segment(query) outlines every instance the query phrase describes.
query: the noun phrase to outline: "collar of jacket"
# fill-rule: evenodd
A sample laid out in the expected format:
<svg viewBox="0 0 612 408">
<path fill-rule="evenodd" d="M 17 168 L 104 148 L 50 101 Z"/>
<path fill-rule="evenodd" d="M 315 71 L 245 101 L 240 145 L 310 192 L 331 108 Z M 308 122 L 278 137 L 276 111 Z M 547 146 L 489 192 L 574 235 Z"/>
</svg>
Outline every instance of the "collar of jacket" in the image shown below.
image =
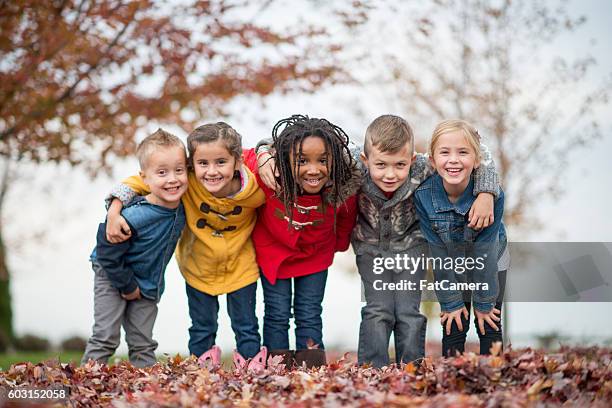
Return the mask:
<svg viewBox="0 0 612 408">
<path fill-rule="evenodd" d="M 199 210 L 199 203 L 202 202 L 219 204 L 224 203 L 239 203 L 242 207 L 255 208 L 261 206 L 265 200 L 264 192 L 258 186 L 255 176 L 246 166 L 242 166 L 241 173 L 241 177 L 248 177 L 241 191 L 230 197 L 216 197 L 205 189 L 196 177 L 194 172 L 189 172 L 189 188 L 187 192 L 193 199 Z"/>
<path fill-rule="evenodd" d="M 131 201 L 124 206 L 124 208 L 130 207 L 132 206 L 140 203 L 141 204 L 149 205 L 152 203 L 150 203 L 146 200 L 145 196 L 136 195 Z"/>
<path fill-rule="evenodd" d="M 433 205 L 435 212 L 439 213 L 441 212 L 454 211 L 462 215 L 466 215 L 475 200 L 472 193 L 473 191 L 473 177 L 470 178 L 470 181 L 467 187 L 459 198 L 456 203 L 451 203 L 444 188 L 442 177 L 438 174 L 434 174 L 432 177 L 433 191 L 432 190 Z"/>
<path fill-rule="evenodd" d="M 124 207 L 124 209 L 127 208 L 138 205 L 145 206 L 149 206 L 153 209 L 158 212 L 165 213 L 175 213 L 180 205 L 175 208 L 170 208 L 151 203 L 146 198 L 146 196 L 141 196 L 137 195 L 128 203 Z"/>
<path fill-rule="evenodd" d="M 361 191 L 367 195 L 376 197 L 383 202 L 382 209 L 393 207 L 398 203 L 404 201 L 407 197 L 417 186 L 413 186 L 409 176 L 400 187 L 396 190 L 391 198 L 388 198 L 384 193 L 373 181 L 367 169 L 365 172 L 365 181 L 363 184 Z"/>
</svg>

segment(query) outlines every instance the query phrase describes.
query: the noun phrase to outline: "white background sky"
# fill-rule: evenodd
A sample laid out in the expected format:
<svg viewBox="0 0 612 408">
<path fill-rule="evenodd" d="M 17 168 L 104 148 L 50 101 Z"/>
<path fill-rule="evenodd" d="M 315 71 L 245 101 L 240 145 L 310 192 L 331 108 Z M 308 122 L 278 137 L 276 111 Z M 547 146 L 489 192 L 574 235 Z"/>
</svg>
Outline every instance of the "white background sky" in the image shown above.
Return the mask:
<svg viewBox="0 0 612 408">
<path fill-rule="evenodd" d="M 113 179 L 101 177 L 93 182 L 79 172 L 66 167 L 43 166 L 23 169 L 8 197 L 3 221 L 10 249 L 9 261 L 12 274 L 12 287 L 15 327 L 18 334 L 33 333 L 45 336 L 56 342 L 72 334 L 88 337 L 93 321 L 93 274 L 87 259 L 95 243 L 97 224 L 104 218 L 103 197 L 113 183 Z M 554 202 L 541 202 L 538 211 L 545 228 L 529 235 L 532 241 L 593 241 L 612 242 L 612 219 L 610 215 L 612 162 L 612 117 L 609 111 L 601 116 L 605 137 L 584 151 L 560 181 L 564 187 L 563 198 Z M 236 114 L 219 120 L 227 120 L 244 136 L 244 146 L 249 147 L 262 137 L 268 137 L 274 121 L 297 112 L 327 118 L 343 127 L 353 137 L 360 140 L 368 123 L 379 114 L 387 113 L 382 105 L 357 118 L 346 104 L 346 89 L 331 89 L 313 95 L 269 98 L 265 108 L 242 101 L 231 107 Z M 612 338 L 612 325 L 604 324 L 612 313 L 612 303 L 584 304 L 511 303 L 510 338 L 516 345 L 530 344 L 535 334 L 557 331 L 582 341 L 601 341 Z M 353 253 L 339 255 L 330 271 L 324 305 L 324 337 L 328 348 L 336 346 L 348 350 L 356 350 L 361 307 L 359 279 L 356 274 L 344 272 L 353 269 Z M 189 323 L 183 280 L 173 260 L 166 273 L 166 289 L 155 328 L 155 335 L 160 345 L 158 352 L 187 352 L 187 331 Z M 609 45 L 612 2 L 592 0 L 572 3 L 571 9 L 586 15 L 589 21 L 579 33 L 553 48 L 551 52 L 579 49 L 585 44 L 591 44 L 592 53 L 598 60 L 598 73 L 612 72 L 612 55 Z M 221 297 L 218 342 L 226 352 L 234 347 L 233 335 L 226 315 L 225 298 Z M 134 159 L 116 164 L 115 173 L 117 179 L 135 173 L 138 165 Z M 437 338 L 441 335 L 436 325 L 429 325 L 428 337 Z M 258 294 L 258 316 L 263 317 L 261 289 Z M 368 98 L 356 89 L 350 98 Z M 417 134 L 417 138 L 427 139 L 427 134 Z"/>
</svg>

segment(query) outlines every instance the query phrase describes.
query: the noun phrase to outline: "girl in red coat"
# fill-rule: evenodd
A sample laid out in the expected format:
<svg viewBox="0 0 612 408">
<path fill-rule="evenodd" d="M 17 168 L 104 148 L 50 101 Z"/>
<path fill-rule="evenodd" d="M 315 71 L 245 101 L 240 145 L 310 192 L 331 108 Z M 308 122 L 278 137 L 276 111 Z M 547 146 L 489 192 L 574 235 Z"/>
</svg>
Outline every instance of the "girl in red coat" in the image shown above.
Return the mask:
<svg viewBox="0 0 612 408">
<path fill-rule="evenodd" d="M 321 313 L 328 267 L 332 264 L 335 251 L 347 251 L 356 216 L 356 196 L 360 183 L 360 172 L 349 151 L 349 138 L 342 129 L 325 120 L 298 115 L 277 122 L 273 129 L 273 144 L 270 150 L 260 148 L 258 158 L 260 165 L 268 161 L 274 161 L 279 186 L 275 192 L 258 179 L 266 197 L 266 203 L 259 209 L 257 222 L 252 237 L 256 251 L 257 261 L 261 269 L 265 308 L 263 342 L 272 355 L 283 355 L 286 364 L 291 364 L 294 357 L 297 365 L 317 366 L 325 363 Z M 289 321 L 292 316 L 295 324 L 296 348 L 295 356 L 289 349 Z M 257 167 L 252 160 L 250 166 Z"/>
</svg>

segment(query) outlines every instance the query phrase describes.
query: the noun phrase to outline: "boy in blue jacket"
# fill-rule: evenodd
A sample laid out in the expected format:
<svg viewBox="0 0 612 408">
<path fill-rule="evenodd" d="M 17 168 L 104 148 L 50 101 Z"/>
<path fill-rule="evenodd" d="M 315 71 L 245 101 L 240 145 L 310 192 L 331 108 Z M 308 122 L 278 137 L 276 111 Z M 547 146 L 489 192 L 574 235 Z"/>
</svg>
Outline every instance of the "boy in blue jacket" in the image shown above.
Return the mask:
<svg viewBox="0 0 612 408">
<path fill-rule="evenodd" d="M 97 233 L 97 245 L 90 257 L 95 274 L 94 287 L 94 320 L 93 333 L 88 342 L 82 361 L 82 365 L 91 359 L 106 363 L 119 345 L 121 325 L 125 330 L 130 362 L 138 368 L 156 364 L 155 351 L 158 343 L 151 337 L 158 310 L 157 304 L 164 289 L 164 273 L 185 224 L 185 215 L 180 199 L 187 189 L 187 164 L 184 144 L 179 138 L 160 129 L 142 141 L 137 150 L 137 155 L 141 169 L 140 174 L 152 192 L 144 197 L 137 197 L 123 209 L 122 214 L 131 228 L 131 237 L 125 242 L 113 244 L 106 239 L 106 222 L 100 224 Z"/>
</svg>

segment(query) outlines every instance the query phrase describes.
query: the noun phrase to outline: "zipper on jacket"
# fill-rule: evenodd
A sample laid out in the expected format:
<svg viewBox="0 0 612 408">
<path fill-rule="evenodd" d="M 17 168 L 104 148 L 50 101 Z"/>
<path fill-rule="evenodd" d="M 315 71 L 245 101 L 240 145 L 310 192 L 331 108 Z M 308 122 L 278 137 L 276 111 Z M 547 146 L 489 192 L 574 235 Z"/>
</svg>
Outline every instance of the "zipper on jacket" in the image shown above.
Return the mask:
<svg viewBox="0 0 612 408">
<path fill-rule="evenodd" d="M 160 296 L 161 282 L 164 276 L 165 268 L 167 267 L 167 263 L 169 263 L 168 253 L 169 247 L 168 243 L 166 247 L 162 261 L 161 269 L 159 275 L 157 287 L 156 301 L 160 301 Z M 177 220 L 179 212 L 177 208 L 174 216 L 174 220 L 170 234 L 170 241 L 172 241 L 176 227 Z M 166 258 L 168 261 L 165 263 Z M 175 243 L 174 247 L 177 245 Z"/>
</svg>

